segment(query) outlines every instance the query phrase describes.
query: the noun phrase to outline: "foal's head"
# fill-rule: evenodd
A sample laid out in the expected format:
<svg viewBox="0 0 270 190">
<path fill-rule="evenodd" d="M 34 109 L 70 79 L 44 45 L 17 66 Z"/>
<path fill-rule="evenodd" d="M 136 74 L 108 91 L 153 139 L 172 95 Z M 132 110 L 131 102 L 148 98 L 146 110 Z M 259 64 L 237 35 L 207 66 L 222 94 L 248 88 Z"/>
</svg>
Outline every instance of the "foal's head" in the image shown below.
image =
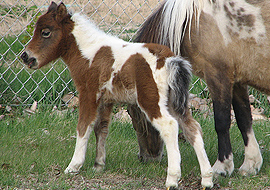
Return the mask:
<svg viewBox="0 0 270 190">
<path fill-rule="evenodd" d="M 61 2 L 59 6 L 54 2 L 52 2 L 48 9 L 47 13 L 41 16 L 38 20 L 36 24 L 34 34 L 32 39 L 26 49 L 21 56 L 21 57 L 24 62 L 28 67 L 33 69 L 37 69 L 60 57 L 68 47 L 67 47 L 66 41 L 73 27 L 73 23 L 70 19 L 71 16 L 67 13 L 66 6 Z"/>
</svg>

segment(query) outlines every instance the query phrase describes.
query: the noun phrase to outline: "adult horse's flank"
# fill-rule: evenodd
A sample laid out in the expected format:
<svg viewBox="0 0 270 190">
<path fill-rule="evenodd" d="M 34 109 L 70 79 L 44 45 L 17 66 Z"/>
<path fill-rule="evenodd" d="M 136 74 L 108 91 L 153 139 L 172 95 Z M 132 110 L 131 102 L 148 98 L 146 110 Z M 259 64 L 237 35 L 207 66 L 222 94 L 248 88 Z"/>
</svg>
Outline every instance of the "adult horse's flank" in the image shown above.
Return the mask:
<svg viewBox="0 0 270 190">
<path fill-rule="evenodd" d="M 156 44 L 135 43 L 129 43 L 104 33 L 85 17 L 79 14 L 69 15 L 63 2 L 58 6 L 53 1 L 47 12 L 38 19 L 33 38 L 21 56 L 24 62 L 32 69 L 37 69 L 60 57 L 64 60 L 69 69 L 79 94 L 79 119 L 77 129 L 77 138 L 75 150 L 73 157 L 65 172 L 69 173 L 78 172 L 84 162 L 88 139 L 91 132 L 94 128 L 97 141 L 96 150 L 95 169 L 100 170 L 105 166 L 105 142 L 108 132 L 108 127 L 112 107 L 115 102 L 124 102 L 130 104 L 136 104 L 159 133 L 166 145 L 168 158 L 168 165 L 166 187 L 174 187 L 178 185 L 178 181 L 181 176 L 180 163 L 180 154 L 178 146 L 178 127 L 183 128 L 186 136 L 194 147 L 200 163 L 202 176 L 202 185 L 206 187 L 212 187 L 212 170 L 204 149 L 200 126 L 191 116 L 187 107 L 189 82 L 191 73 L 189 63 L 180 57 L 175 56 L 168 47 Z"/>
<path fill-rule="evenodd" d="M 245 158 L 239 172 L 244 175 L 251 174 L 256 174 L 260 169 L 263 162 L 259 147 L 252 129 L 252 119 L 249 101 L 247 84 L 252 86 L 266 93 L 270 94 L 270 49 L 269 45 L 270 39 L 270 1 L 264 0 L 166 0 L 146 21 L 142 26 L 138 33 L 136 41 L 157 43 L 168 45 L 177 54 L 187 58 L 192 65 L 194 73 L 206 81 L 213 100 L 215 127 L 218 138 L 218 157 L 213 167 L 214 171 L 219 174 L 231 174 L 234 169 L 233 155 L 230 140 L 229 130 L 231 122 L 230 113 L 232 104 L 235 114 L 236 120 L 244 141 L 245 149 Z M 147 146 L 139 148 L 145 153 L 154 152 L 156 147 Z M 138 117 L 139 112 L 132 108 L 130 114 L 134 113 Z M 142 128 L 141 123 L 136 124 L 138 130 Z"/>
</svg>

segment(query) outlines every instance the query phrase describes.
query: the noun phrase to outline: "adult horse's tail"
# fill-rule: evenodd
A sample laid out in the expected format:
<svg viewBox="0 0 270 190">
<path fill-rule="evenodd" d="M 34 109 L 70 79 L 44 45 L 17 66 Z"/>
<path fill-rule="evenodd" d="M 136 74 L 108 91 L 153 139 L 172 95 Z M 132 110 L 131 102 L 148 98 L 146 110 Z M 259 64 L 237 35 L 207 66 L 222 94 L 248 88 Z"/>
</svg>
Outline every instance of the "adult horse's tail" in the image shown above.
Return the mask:
<svg viewBox="0 0 270 190">
<path fill-rule="evenodd" d="M 201 10 L 203 4 L 203 0 L 168 0 L 163 2 L 157 10 L 151 14 L 138 31 L 135 40 L 137 42 L 157 43 L 165 45 L 171 48 L 171 49 L 175 54 L 180 55 L 180 47 L 182 39 L 186 29 L 190 29 L 192 18 L 193 20 L 193 15 L 196 15 L 195 21 L 198 23 Z"/>
</svg>

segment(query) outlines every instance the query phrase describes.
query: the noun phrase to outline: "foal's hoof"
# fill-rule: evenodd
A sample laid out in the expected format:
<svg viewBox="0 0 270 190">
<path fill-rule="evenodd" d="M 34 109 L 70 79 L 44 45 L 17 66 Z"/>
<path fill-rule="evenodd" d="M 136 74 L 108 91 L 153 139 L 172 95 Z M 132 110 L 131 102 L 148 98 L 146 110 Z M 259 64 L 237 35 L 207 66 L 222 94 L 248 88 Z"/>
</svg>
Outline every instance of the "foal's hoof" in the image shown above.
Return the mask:
<svg viewBox="0 0 270 190">
<path fill-rule="evenodd" d="M 167 187 L 166 190 L 178 190 L 180 188 L 176 187 Z"/>
<path fill-rule="evenodd" d="M 203 187 L 202 190 L 210 190 L 212 188 L 208 187 Z"/>
<path fill-rule="evenodd" d="M 208 188 L 212 188 L 213 186 L 213 173 L 212 168 L 211 170 L 202 175 L 202 178 L 201 185 L 205 188 L 203 189 Z"/>
<path fill-rule="evenodd" d="M 104 170 L 105 166 L 106 165 L 102 165 L 95 163 L 93 167 L 93 170 L 97 172 L 102 172 Z"/>
<path fill-rule="evenodd" d="M 69 167 L 67 167 L 64 172 L 66 174 L 70 174 L 75 175 L 79 173 L 79 170 L 76 170 Z"/>
</svg>

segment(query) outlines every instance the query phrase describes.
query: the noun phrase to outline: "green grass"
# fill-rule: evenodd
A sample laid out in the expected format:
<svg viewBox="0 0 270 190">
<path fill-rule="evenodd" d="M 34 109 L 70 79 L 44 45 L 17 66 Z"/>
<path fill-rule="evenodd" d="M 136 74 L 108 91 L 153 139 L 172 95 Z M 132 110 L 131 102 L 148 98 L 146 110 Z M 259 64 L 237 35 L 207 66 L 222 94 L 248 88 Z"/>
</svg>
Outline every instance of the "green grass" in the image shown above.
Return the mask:
<svg viewBox="0 0 270 190">
<path fill-rule="evenodd" d="M 107 154 L 105 171 L 101 173 L 95 173 L 92 169 L 95 157 L 95 137 L 92 133 L 89 142 L 86 160 L 79 175 L 72 176 L 63 174 L 64 169 L 69 163 L 74 151 L 77 119 L 77 112 L 69 112 L 62 117 L 54 115 L 47 111 L 40 108 L 39 113 L 31 116 L 23 116 L 18 113 L 11 117 L 6 116 L 5 119 L 0 121 L 0 188 L 7 189 L 12 189 L 16 188 L 21 189 L 82 189 L 86 188 L 101 189 L 151 189 L 151 187 L 163 189 L 166 176 L 167 161 L 166 152 L 161 162 L 156 162 L 142 163 L 137 159 L 138 147 L 136 136 L 131 124 L 125 123 L 114 122 L 110 128 L 110 133 L 108 137 L 106 146 Z M 254 129 L 258 141 L 263 150 L 264 163 L 261 170 L 257 176 L 249 177 L 241 177 L 236 170 L 231 177 L 220 177 L 214 181 L 222 189 L 263 189 L 270 186 L 270 135 L 269 122 L 255 122 Z M 182 184 L 186 187 L 194 187 L 198 188 L 200 183 L 200 171 L 197 159 L 193 148 L 187 143 L 180 142 L 180 148 L 182 160 L 181 166 L 182 170 Z M 204 132 L 205 147 L 211 164 L 215 162 L 217 154 L 217 138 L 214 129 L 214 123 L 212 118 L 205 119 L 198 116 L 197 119 L 201 124 Z M 244 158 L 244 148 L 240 133 L 236 126 L 232 124 L 231 133 L 232 145 L 234 153 L 235 167 L 239 168 Z"/>
</svg>

